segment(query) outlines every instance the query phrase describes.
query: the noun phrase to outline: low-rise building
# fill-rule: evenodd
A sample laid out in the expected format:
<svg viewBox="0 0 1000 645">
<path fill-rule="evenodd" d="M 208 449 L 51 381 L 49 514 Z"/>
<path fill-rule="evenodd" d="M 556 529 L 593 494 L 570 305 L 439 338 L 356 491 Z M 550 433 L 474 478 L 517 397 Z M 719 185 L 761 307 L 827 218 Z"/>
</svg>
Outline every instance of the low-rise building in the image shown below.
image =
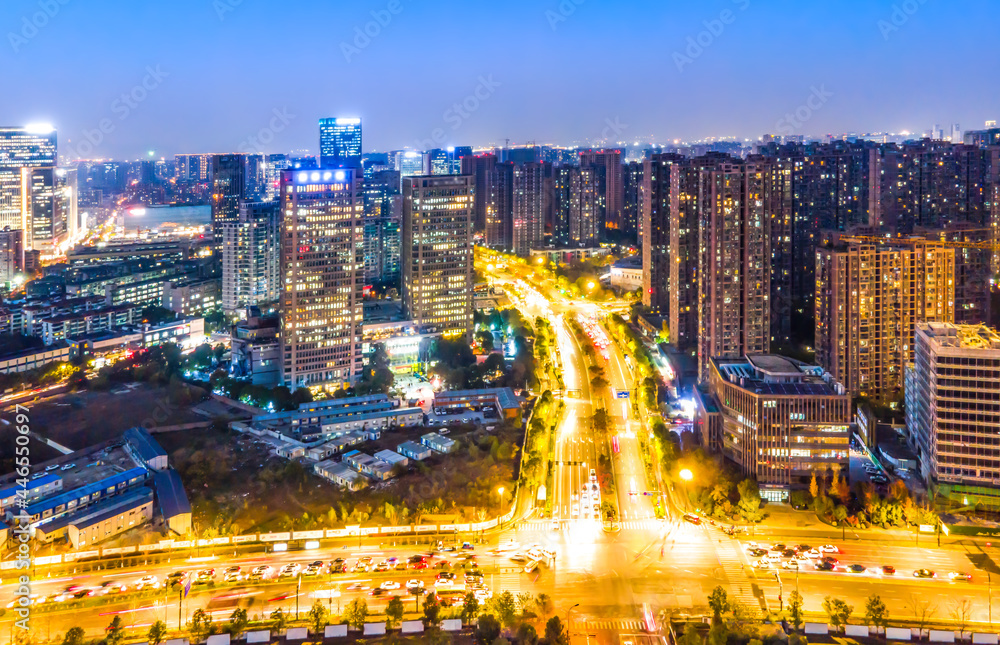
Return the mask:
<svg viewBox="0 0 1000 645">
<path fill-rule="evenodd" d="M 392 475 L 392 466 L 389 464 L 373 456 L 354 450 L 344 454 L 342 459 L 343 463 L 363 474 L 375 479 L 383 481 L 390 479 Z"/>
<path fill-rule="evenodd" d="M 366 479 L 363 475 L 344 464 L 331 460 L 327 460 L 316 463 L 313 467 L 314 472 L 340 486 L 352 491 L 360 489 L 363 485 Z"/>
<path fill-rule="evenodd" d="M 192 279 L 172 280 L 164 283 L 162 300 L 162 306 L 182 316 L 203 316 L 221 307 L 221 280 L 217 278 L 190 278 Z"/>
<path fill-rule="evenodd" d="M 384 449 L 375 453 L 374 457 L 389 464 L 391 466 L 401 465 L 406 466 L 408 465 L 408 461 L 407 457 L 388 449 Z"/>
<path fill-rule="evenodd" d="M 422 461 L 428 458 L 432 455 L 432 450 L 426 446 L 412 441 L 405 441 L 397 446 L 397 452 L 401 455 L 416 461 Z"/>
<path fill-rule="evenodd" d="M 279 338 L 279 318 L 262 316 L 259 307 L 248 307 L 246 311 L 246 319 L 234 326 L 230 342 L 231 352 L 230 375 L 234 378 L 249 379 L 253 385 L 275 386 L 280 383 L 282 368 L 281 344 Z"/>
<path fill-rule="evenodd" d="M 609 270 L 608 279 L 611 286 L 617 288 L 630 292 L 642 288 L 643 274 L 642 261 L 641 256 L 631 256 L 620 260 L 611 265 Z"/>
<path fill-rule="evenodd" d="M 72 356 L 72 351 L 70 346 L 64 342 L 56 343 L 44 349 L 33 349 L 0 356 L 0 373 L 19 373 L 37 369 L 54 362 L 67 362 Z"/>
<path fill-rule="evenodd" d="M 437 452 L 447 454 L 455 450 L 457 443 L 453 440 L 437 433 L 427 433 L 421 437 L 421 443 L 425 446 Z"/>
<path fill-rule="evenodd" d="M 516 396 L 511 388 L 489 388 L 485 389 L 442 391 L 434 394 L 434 409 L 436 413 L 443 414 L 459 413 L 466 410 L 477 411 L 493 411 L 501 418 L 520 422 L 522 418 L 521 400 Z"/>
</svg>

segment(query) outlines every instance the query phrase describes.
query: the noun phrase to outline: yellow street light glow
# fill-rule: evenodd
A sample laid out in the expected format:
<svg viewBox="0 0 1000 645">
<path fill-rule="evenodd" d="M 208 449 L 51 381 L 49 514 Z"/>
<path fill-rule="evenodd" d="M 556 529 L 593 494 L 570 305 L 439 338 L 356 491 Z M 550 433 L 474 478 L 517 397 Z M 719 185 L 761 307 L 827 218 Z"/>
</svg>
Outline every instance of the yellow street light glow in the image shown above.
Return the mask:
<svg viewBox="0 0 1000 645">
<path fill-rule="evenodd" d="M 685 481 L 691 481 L 693 478 L 693 474 L 690 469 L 684 468 L 679 473 L 680 478 Z"/>
<path fill-rule="evenodd" d="M 587 283 L 587 288 L 592 290 L 596 285 L 595 284 L 593 281 L 591 281 Z"/>
</svg>

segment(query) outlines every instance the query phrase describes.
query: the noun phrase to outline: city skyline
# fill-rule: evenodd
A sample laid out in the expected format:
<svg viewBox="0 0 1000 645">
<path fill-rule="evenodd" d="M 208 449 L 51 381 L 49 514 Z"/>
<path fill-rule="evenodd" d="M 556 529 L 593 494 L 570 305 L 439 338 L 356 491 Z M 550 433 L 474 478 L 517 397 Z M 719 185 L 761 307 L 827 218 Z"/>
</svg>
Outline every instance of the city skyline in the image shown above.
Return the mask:
<svg viewBox="0 0 1000 645">
<path fill-rule="evenodd" d="M 966 4 L 958 19 L 950 8 L 929 3 L 849 3 L 836 8 L 797 7 L 795 13 L 745 0 L 669 9 L 649 3 L 626 10 L 598 3 L 521 4 L 506 9 L 409 6 L 404 0 L 344 7 L 330 24 L 316 3 L 307 3 L 292 14 L 272 13 L 248 3 L 220 0 L 213 3 L 182 2 L 167 8 L 131 6 L 115 12 L 85 11 L 71 4 L 15 3 L 7 7 L 8 46 L 0 50 L 13 92 L 0 117 L 6 123 L 52 122 L 59 129 L 61 153 L 68 158 L 135 158 L 152 151 L 161 157 L 186 152 L 282 152 L 305 149 L 318 154 L 315 122 L 328 115 L 363 116 L 367 126 L 365 151 L 538 141 L 564 145 L 626 142 L 696 141 L 711 138 L 755 139 L 767 133 L 806 135 L 909 131 L 918 136 L 935 124 L 975 129 L 996 116 L 974 106 L 997 101 L 996 91 L 976 80 L 995 71 L 996 63 L 981 49 L 996 22 L 985 3 Z M 418 81 L 401 65 L 411 51 L 436 40 L 455 47 L 446 77 Z M 307 65 L 286 65 L 272 52 L 307 42 L 322 42 Z M 962 29 L 965 37 L 947 48 L 925 47 L 946 24 Z M 240 52 L 241 64 L 222 77 L 205 60 L 219 60 L 227 51 Z M 273 47 L 239 49 L 242 39 L 269 38 Z M 294 79 L 272 91 L 252 91 L 283 75 Z M 924 90 L 919 79 L 938 78 L 948 91 Z M 580 54 L 596 50 L 595 43 L 603 43 L 592 64 L 578 65 Z M 203 43 L 200 48 L 176 48 L 180 36 Z M 621 45 L 609 45 L 594 33 L 619 34 Z M 73 47 L 87 46 L 93 57 L 72 56 Z M 95 71 L 96 60 L 127 61 Z M 142 26 L 157 24 L 154 34 Z"/>
</svg>

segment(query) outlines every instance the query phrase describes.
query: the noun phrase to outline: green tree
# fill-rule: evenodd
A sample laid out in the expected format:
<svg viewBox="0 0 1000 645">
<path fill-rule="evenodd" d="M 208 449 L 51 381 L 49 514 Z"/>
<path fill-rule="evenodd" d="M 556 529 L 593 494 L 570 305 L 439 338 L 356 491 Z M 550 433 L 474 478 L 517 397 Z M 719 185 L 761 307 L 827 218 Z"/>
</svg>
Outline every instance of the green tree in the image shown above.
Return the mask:
<svg viewBox="0 0 1000 645">
<path fill-rule="evenodd" d="M 535 602 L 537 607 L 538 613 L 543 619 L 548 617 L 553 611 L 553 602 L 550 596 L 541 592 L 537 597 Z"/>
<path fill-rule="evenodd" d="M 166 637 L 167 631 L 167 626 L 163 621 L 157 620 L 150 627 L 147 633 L 147 640 L 150 645 L 160 645 Z"/>
<path fill-rule="evenodd" d="M 279 632 L 283 630 L 287 624 L 287 618 L 283 610 L 279 607 L 270 614 L 270 619 L 272 622 L 272 627 L 275 632 Z"/>
<path fill-rule="evenodd" d="M 440 604 L 435 593 L 430 593 L 426 598 L 423 605 L 424 621 L 426 626 L 436 627 L 440 620 Z"/>
<path fill-rule="evenodd" d="M 247 611 L 243 608 L 237 608 L 231 613 L 229 624 L 229 632 L 234 639 L 238 639 L 244 632 L 249 622 Z"/>
<path fill-rule="evenodd" d="M 749 523 L 759 523 L 763 518 L 763 514 L 760 508 L 761 499 L 757 482 L 752 479 L 748 478 L 740 483 L 737 488 L 740 498 L 738 505 L 738 509 L 741 516 Z"/>
<path fill-rule="evenodd" d="M 834 509 L 833 515 L 836 520 L 842 529 L 842 539 L 844 539 L 846 535 L 846 519 L 848 515 L 847 508 L 843 505 L 837 505 Z"/>
<path fill-rule="evenodd" d="M 365 600 L 360 598 L 356 598 L 349 603 L 346 609 L 344 616 L 348 624 L 358 630 L 362 629 L 368 617 L 369 612 L 367 604 Z"/>
<path fill-rule="evenodd" d="M 495 595 L 487 601 L 487 610 L 495 615 L 504 627 L 508 629 L 513 628 L 516 622 L 517 612 L 516 600 L 512 593 L 508 591 L 504 591 Z"/>
<path fill-rule="evenodd" d="M 316 600 L 307 614 L 308 620 L 314 634 L 319 635 L 328 623 L 328 609 L 318 600 Z"/>
<path fill-rule="evenodd" d="M 853 611 L 853 606 L 847 604 L 845 601 L 828 596 L 824 598 L 823 609 L 828 615 L 831 624 L 838 629 L 843 625 L 847 624 Z"/>
<path fill-rule="evenodd" d="M 730 610 L 730 605 L 727 594 L 721 586 L 717 586 L 712 591 L 708 598 L 708 604 L 713 613 L 712 623 L 715 624 L 721 623 L 722 614 Z"/>
<path fill-rule="evenodd" d="M 106 638 L 105 640 L 108 645 L 121 645 L 125 637 L 125 625 L 120 615 L 116 615 L 106 629 Z"/>
<path fill-rule="evenodd" d="M 501 630 L 501 625 L 497 617 L 491 614 L 484 614 L 479 617 L 475 632 L 476 641 L 481 645 L 490 645 L 500 636 Z"/>
<path fill-rule="evenodd" d="M 803 598 L 797 590 L 793 590 L 789 596 L 789 601 L 788 605 L 789 615 L 792 620 L 792 624 L 796 629 L 800 628 L 803 622 Z"/>
<path fill-rule="evenodd" d="M 73 627 L 68 630 L 65 635 L 63 641 L 63 645 L 83 645 L 85 638 L 85 630 L 81 627 Z"/>
<path fill-rule="evenodd" d="M 545 641 L 547 645 L 569 645 L 569 638 L 566 632 L 559 616 L 554 616 L 547 621 L 545 628 Z"/>
<path fill-rule="evenodd" d="M 201 640 L 208 636 L 211 630 L 212 619 L 203 609 L 197 609 L 192 615 L 190 625 L 190 631 L 195 640 Z"/>
<path fill-rule="evenodd" d="M 404 604 L 400 597 L 394 595 L 389 601 L 386 606 L 387 624 L 387 628 L 395 628 L 401 621 L 404 614 Z"/>
<path fill-rule="evenodd" d="M 877 594 L 873 594 L 867 598 L 865 608 L 865 618 L 867 624 L 873 625 L 877 628 L 886 628 L 889 615 L 886 605 Z"/>
<path fill-rule="evenodd" d="M 519 645 L 537 645 L 538 641 L 538 635 L 534 627 L 529 622 L 523 622 L 518 627 L 516 633 L 516 639 Z"/>
<path fill-rule="evenodd" d="M 480 608 L 478 599 L 477 599 L 472 591 L 466 593 L 463 603 L 461 618 L 466 623 L 470 623 L 478 615 Z"/>
</svg>

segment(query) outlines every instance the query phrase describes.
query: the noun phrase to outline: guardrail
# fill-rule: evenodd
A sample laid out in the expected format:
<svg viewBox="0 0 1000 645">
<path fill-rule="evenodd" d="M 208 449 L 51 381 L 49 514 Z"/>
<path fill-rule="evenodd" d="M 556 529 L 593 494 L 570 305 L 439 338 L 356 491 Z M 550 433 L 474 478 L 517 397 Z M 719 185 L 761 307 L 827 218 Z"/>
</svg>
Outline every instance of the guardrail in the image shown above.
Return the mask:
<svg viewBox="0 0 1000 645">
<path fill-rule="evenodd" d="M 162 540 L 154 544 L 123 547 L 112 547 L 75 551 L 59 555 L 37 557 L 32 560 L 35 566 L 70 563 L 93 558 L 105 558 L 111 556 L 141 555 L 148 553 L 210 547 L 259 543 L 263 544 L 293 541 L 306 541 L 354 537 L 414 535 L 473 532 L 491 529 L 511 520 L 515 512 L 513 504 L 511 510 L 503 516 L 482 522 L 429 525 L 377 526 L 373 527 L 351 526 L 340 529 L 332 529 L 252 534 L 236 536 L 189 540 Z M 15 569 L 17 562 L 13 560 L 0 563 L 0 570 Z"/>
</svg>

